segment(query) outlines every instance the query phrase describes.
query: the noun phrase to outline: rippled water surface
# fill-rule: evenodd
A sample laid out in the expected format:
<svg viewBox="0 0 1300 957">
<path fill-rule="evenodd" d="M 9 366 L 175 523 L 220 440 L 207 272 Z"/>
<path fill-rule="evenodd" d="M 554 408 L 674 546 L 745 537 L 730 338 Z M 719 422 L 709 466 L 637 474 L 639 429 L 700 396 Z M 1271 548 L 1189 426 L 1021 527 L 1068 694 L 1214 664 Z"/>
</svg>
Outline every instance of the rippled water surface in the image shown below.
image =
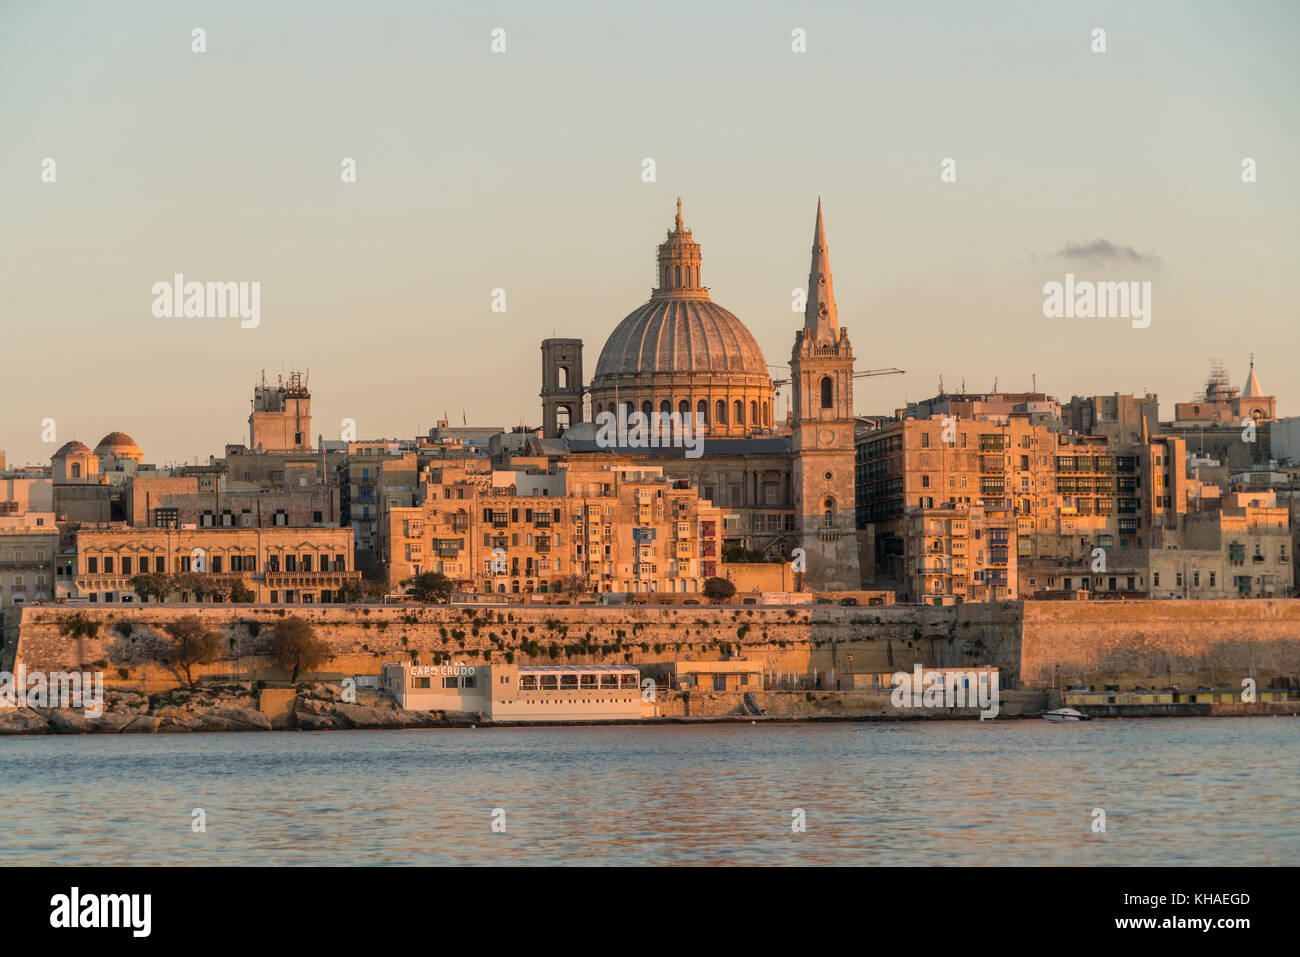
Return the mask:
<svg viewBox="0 0 1300 957">
<path fill-rule="evenodd" d="M 1062 726 L 1039 721 L 501 729 L 302 733 L 0 738 L 0 851 L 6 864 L 1025 864 L 1281 864 L 1300 859 L 1300 718 L 1109 720 Z M 192 809 L 206 811 L 207 832 L 191 831 Z M 1092 832 L 1093 808 L 1105 809 L 1106 834 Z M 792 833 L 792 810 L 806 812 L 807 832 Z M 506 833 L 492 832 L 494 809 L 504 809 Z"/>
</svg>

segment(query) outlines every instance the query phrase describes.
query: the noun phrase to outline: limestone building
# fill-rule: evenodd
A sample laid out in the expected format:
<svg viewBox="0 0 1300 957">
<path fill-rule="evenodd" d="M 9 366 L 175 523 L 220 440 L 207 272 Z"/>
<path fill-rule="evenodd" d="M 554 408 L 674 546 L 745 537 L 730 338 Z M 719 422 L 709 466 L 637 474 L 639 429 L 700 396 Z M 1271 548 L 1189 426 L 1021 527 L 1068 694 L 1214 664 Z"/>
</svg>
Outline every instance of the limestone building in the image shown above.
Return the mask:
<svg viewBox="0 0 1300 957">
<path fill-rule="evenodd" d="M 287 383 L 279 376 L 275 385 L 267 384 L 264 372 L 260 383 L 255 388 L 249 420 L 250 439 L 249 448 L 254 451 L 271 452 L 306 451 L 312 449 L 311 426 L 311 397 L 306 378 L 300 372 L 291 372 Z"/>
<path fill-rule="evenodd" d="M 659 469 L 603 458 L 551 474 L 522 471 L 458 472 L 443 469 L 429 474 L 418 505 L 387 509 L 383 545 L 390 592 L 401 593 L 402 583 L 423 572 L 441 572 L 466 591 L 515 596 L 558 594 L 565 579 L 577 577 L 587 592 L 700 595 L 704 579 L 717 573 L 721 512 L 685 481 L 664 478 Z"/>
<path fill-rule="evenodd" d="M 131 580 L 137 574 L 202 572 L 214 586 L 228 589 L 238 581 L 255 591 L 258 603 L 326 603 L 336 600 L 343 583 L 358 581 L 351 530 L 347 528 L 170 528 L 110 526 L 76 529 L 74 549 L 57 570 L 68 595 L 100 603 L 138 602 Z"/>
</svg>

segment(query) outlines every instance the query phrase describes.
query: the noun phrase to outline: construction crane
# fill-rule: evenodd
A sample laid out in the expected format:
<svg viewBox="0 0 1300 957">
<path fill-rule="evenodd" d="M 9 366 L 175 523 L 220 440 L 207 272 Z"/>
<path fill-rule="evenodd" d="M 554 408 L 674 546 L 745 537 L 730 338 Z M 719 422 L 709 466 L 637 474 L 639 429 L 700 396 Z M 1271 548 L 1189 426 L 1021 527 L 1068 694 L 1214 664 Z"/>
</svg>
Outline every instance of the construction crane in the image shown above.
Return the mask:
<svg viewBox="0 0 1300 957">
<path fill-rule="evenodd" d="M 860 378 L 900 374 L 905 374 L 905 370 L 891 367 L 885 368 L 859 371 L 852 374 L 855 379 Z M 773 380 L 773 386 L 778 388 L 791 383 L 790 378 Z M 789 368 L 786 366 L 780 366 L 770 365 L 769 368 Z"/>
</svg>

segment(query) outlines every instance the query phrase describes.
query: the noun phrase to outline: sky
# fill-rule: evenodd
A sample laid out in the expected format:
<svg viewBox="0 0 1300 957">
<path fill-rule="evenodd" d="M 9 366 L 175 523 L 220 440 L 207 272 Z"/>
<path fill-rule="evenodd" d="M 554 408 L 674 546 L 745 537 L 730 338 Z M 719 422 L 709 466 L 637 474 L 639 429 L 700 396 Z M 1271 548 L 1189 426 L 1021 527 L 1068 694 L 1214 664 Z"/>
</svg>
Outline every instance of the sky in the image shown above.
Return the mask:
<svg viewBox="0 0 1300 957">
<path fill-rule="evenodd" d="M 531 3 L 141 1 L 124 4 L 0 0 L 0 434 L 10 466 L 46 461 L 60 443 L 125 430 L 157 465 L 220 456 L 226 443 L 247 441 L 248 404 L 259 375 L 310 369 L 315 432 L 336 440 L 347 417 L 361 438 L 414 436 L 447 417 L 478 426 L 540 423 L 540 339 L 581 337 L 588 382 L 608 333 L 650 295 L 656 255 L 681 195 L 713 299 L 743 319 L 780 379 L 802 316 L 791 309 L 792 291 L 806 285 L 817 197 L 822 197 L 840 323 L 848 328 L 860 368 L 901 367 L 907 375 L 857 380 L 855 411 L 880 415 L 945 388 L 1039 390 L 1058 396 L 1157 391 L 1164 417 L 1202 388 L 1212 359 L 1223 359 L 1234 384 L 1243 385 L 1250 361 L 1284 417 L 1300 410 L 1294 367 L 1300 347 L 1300 137 L 1298 131 L 1300 4 L 1167 2 Z M 1044 317 L 1044 285 L 1069 273 L 1091 281 L 1150 281 L 1151 321 Z M 260 320 L 155 317 L 153 285 L 179 273 L 188 280 L 260 282 Z M 356 160 L 356 182 L 342 182 L 344 158 Z M 1244 159 L 1255 160 L 1256 182 L 1242 182 Z M 493 312 L 493 290 L 505 289 L 505 312 Z M 206 52 L 193 52 L 195 28 L 205 30 Z"/>
</svg>

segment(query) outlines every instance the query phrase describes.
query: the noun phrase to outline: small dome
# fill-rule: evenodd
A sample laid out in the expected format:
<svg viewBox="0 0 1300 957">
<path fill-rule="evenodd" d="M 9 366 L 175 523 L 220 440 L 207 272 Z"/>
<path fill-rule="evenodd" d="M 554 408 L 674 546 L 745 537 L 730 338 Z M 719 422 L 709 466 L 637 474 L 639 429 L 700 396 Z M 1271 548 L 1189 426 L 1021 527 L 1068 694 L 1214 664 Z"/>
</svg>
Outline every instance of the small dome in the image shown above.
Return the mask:
<svg viewBox="0 0 1300 957">
<path fill-rule="evenodd" d="M 120 431 L 114 431 L 105 436 L 97 445 L 95 452 L 100 456 L 111 454 L 119 458 L 132 458 L 138 461 L 142 454 L 141 449 L 129 435 Z"/>
<path fill-rule="evenodd" d="M 86 445 L 77 440 L 73 440 L 60 447 L 51 458 L 64 458 L 72 456 L 89 456 L 94 454 Z"/>
</svg>

